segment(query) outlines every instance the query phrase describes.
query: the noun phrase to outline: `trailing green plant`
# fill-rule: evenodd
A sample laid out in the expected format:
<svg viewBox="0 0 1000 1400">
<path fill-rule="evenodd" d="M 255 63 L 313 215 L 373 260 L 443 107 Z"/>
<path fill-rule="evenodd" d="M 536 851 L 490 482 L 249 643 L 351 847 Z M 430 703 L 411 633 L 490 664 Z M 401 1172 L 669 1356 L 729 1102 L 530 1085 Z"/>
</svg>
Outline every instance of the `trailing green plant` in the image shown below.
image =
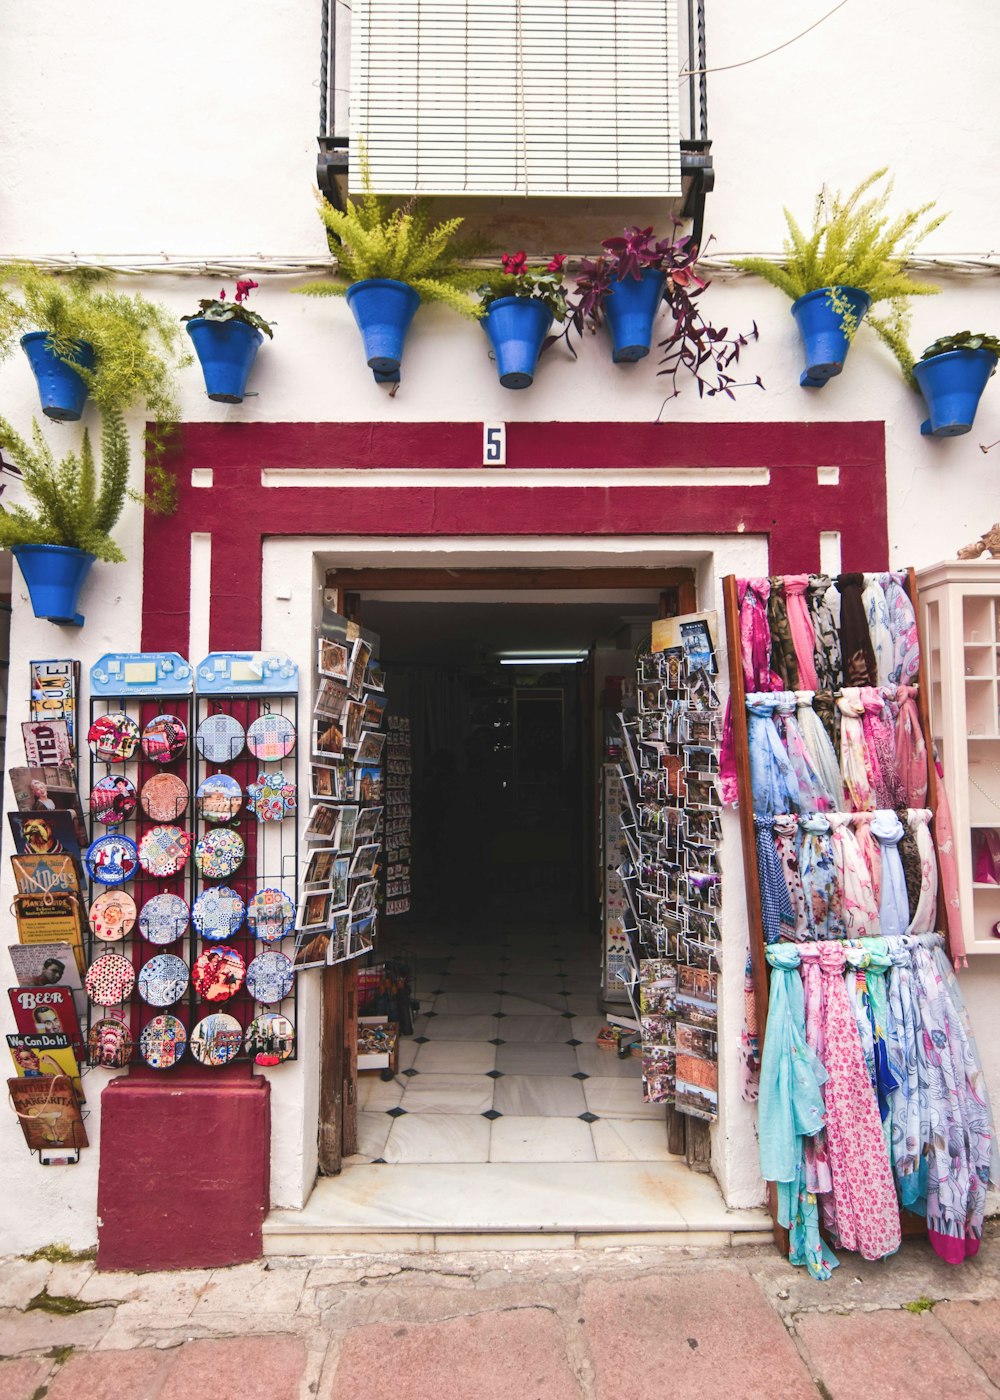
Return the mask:
<svg viewBox="0 0 1000 1400">
<path fill-rule="evenodd" d="M 328 245 L 337 263 L 333 280 L 314 281 L 294 290 L 309 296 L 343 296 L 351 284 L 374 278 L 391 279 L 409 284 L 425 302 L 444 304 L 460 314 L 474 319 L 482 316 L 482 308 L 469 296 L 483 279 L 482 270 L 468 266 L 469 259 L 487 250 L 481 243 L 454 237 L 464 220 L 458 217 L 431 224 L 429 200 L 415 197 L 398 206 L 372 191 L 367 159 L 362 155 L 363 194 L 359 201 L 347 199 L 345 211 L 337 209 L 321 195 L 317 195 L 319 216 L 325 227 Z"/>
<path fill-rule="evenodd" d="M 972 333 L 968 331 L 961 331 L 946 336 L 940 337 L 924 350 L 919 359 L 923 361 L 945 354 L 961 350 L 985 350 L 1000 358 L 1000 339 L 985 333 Z"/>
<path fill-rule="evenodd" d="M 567 295 L 564 285 L 564 268 L 567 254 L 555 254 L 545 266 L 529 266 L 524 251 L 502 255 L 500 268 L 479 274 L 486 279 L 476 288 L 481 300 L 481 309 L 485 313 L 495 300 L 511 296 L 542 301 L 557 322 L 564 322 L 568 313 Z"/>
<path fill-rule="evenodd" d="M 249 277 L 237 281 L 234 299 L 227 301 L 224 287 L 220 290 L 219 297 L 199 300 L 199 311 L 179 318 L 183 322 L 199 319 L 216 322 L 238 321 L 248 325 L 273 339 L 273 328 L 270 322 L 246 305 L 250 292 L 260 285 Z"/>
<path fill-rule="evenodd" d="M 842 331 L 850 340 L 858 328 L 857 318 L 837 289 L 851 286 L 867 293 L 873 306 L 884 304 L 884 314 L 866 316 L 866 321 L 895 356 L 908 379 L 914 360 L 908 346 L 909 298 L 939 292 L 937 285 L 916 281 L 905 267 L 908 258 L 923 240 L 945 220 L 946 213 L 926 217 L 935 206 L 933 201 L 894 217 L 887 210 L 894 183 L 889 179 L 879 193 L 872 190 L 889 173 L 885 166 L 869 176 L 847 195 L 819 193 L 808 237 L 787 208 L 783 211 L 789 231 L 779 263 L 756 257 L 735 260 L 734 267 L 758 276 L 794 300 L 813 291 L 827 289 L 832 307 L 840 314 Z"/>
<path fill-rule="evenodd" d="M 83 550 L 106 562 L 122 562 L 125 556 L 109 534 L 119 519 L 129 492 L 129 454 L 127 433 L 120 413 L 112 411 L 102 414 L 100 471 L 96 465 L 88 430 L 84 430 L 80 452 L 70 452 L 57 463 L 37 421 L 33 420 L 33 445 L 29 445 L 5 419 L 0 418 L 0 448 L 5 448 L 22 474 L 23 485 L 37 508 L 33 512 L 20 505 L 0 506 L 0 547 L 9 549 L 17 545 L 38 544 L 59 545 Z"/>
</svg>

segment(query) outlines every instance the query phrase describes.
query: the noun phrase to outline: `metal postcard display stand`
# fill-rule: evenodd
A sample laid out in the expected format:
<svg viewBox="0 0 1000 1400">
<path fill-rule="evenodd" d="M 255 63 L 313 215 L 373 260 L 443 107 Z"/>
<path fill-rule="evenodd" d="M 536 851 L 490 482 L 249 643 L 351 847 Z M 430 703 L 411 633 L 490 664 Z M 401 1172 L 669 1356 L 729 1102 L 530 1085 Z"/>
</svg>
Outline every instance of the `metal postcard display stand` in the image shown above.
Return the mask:
<svg viewBox="0 0 1000 1400">
<path fill-rule="evenodd" d="M 298 768 L 298 669 L 287 657 L 248 653 L 212 653 L 195 668 L 173 652 L 103 656 L 91 670 L 90 728 L 102 715 L 125 714 L 143 731 L 157 715 L 175 716 L 187 731 L 187 743 L 166 763 L 151 758 L 140 741 L 128 760 L 106 763 L 91 752 L 91 790 L 100 778 L 126 776 L 140 800 L 126 820 L 107 825 L 91 814 L 91 841 L 115 832 L 130 837 L 138 847 L 155 827 L 177 826 L 190 842 L 191 854 L 175 873 L 161 877 L 138 864 L 129 880 L 111 887 L 90 877 L 91 904 L 107 887 L 126 891 L 134 900 L 138 917 L 123 941 L 108 943 L 88 930 L 88 963 L 107 951 L 124 954 L 133 967 L 137 986 L 118 1006 L 88 1004 L 88 1033 L 98 1019 L 114 1018 L 127 1024 L 133 1044 L 125 1063 L 142 1064 L 141 1034 L 159 1016 L 170 1015 L 182 1023 L 186 1040 L 172 1060 L 168 1052 L 155 1068 L 200 1066 L 190 1049 L 191 1036 L 201 1020 L 220 1012 L 239 1024 L 239 1045 L 233 1027 L 212 1038 L 211 1025 L 200 1032 L 200 1044 L 219 1053 L 203 1055 L 201 1064 L 224 1064 L 236 1059 L 272 1065 L 297 1054 L 297 1014 L 295 982 L 290 969 L 298 856 L 297 786 Z M 248 910 L 256 893 L 269 889 L 286 895 L 292 912 L 285 925 L 269 924 L 267 942 L 259 938 L 247 917 L 234 921 L 223 937 L 204 938 L 179 902 L 174 930 L 160 918 L 155 942 L 143 935 L 143 909 L 156 896 L 173 895 L 193 912 L 201 895 L 221 886 L 234 891 Z M 246 970 L 258 959 L 259 976 L 243 977 L 237 989 L 223 1000 L 204 999 L 191 976 L 201 954 L 223 946 L 235 950 Z M 183 960 L 189 973 L 186 989 L 171 1005 L 150 1004 L 140 992 L 140 974 L 153 958 L 164 953 Z M 246 854 L 235 869 L 224 875 L 199 870 L 196 859 L 197 844 L 210 834 L 228 831 L 239 837 Z M 223 820 L 209 820 L 197 793 L 207 779 L 227 774 L 233 804 Z M 262 777 L 272 782 L 278 772 L 284 779 L 283 815 L 261 820 L 262 802 L 252 800 Z M 272 727 L 289 735 L 276 754 L 274 734 L 253 738 L 258 751 L 270 740 L 272 757 L 255 754 L 243 738 L 253 723 L 268 715 L 283 717 Z M 266 1045 L 246 1033 L 266 1013 L 277 1013 L 291 1025 Z M 153 801 L 141 797 L 149 780 L 165 773 L 179 780 Z M 215 714 L 229 718 L 221 723 L 211 746 L 198 739 L 199 729 Z M 288 977 L 274 979 L 273 959 L 259 963 L 261 953 L 282 953 L 289 961 Z"/>
</svg>

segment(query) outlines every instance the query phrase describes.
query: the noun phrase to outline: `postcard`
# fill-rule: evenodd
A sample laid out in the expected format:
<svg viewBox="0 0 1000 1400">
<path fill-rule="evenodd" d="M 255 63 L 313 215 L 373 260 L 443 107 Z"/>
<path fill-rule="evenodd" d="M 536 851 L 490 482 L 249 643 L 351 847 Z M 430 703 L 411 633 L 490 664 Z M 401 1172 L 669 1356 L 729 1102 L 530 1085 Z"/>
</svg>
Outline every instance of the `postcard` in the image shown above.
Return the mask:
<svg viewBox="0 0 1000 1400">
<path fill-rule="evenodd" d="M 382 725 L 387 701 L 374 693 L 370 692 L 365 695 L 363 723 L 369 728 L 376 729 Z"/>
<path fill-rule="evenodd" d="M 301 889 L 303 894 L 322 892 L 331 889 L 334 875 L 334 865 L 338 855 L 337 846 L 314 847 L 310 853 L 302 881 Z"/>
<path fill-rule="evenodd" d="M 334 844 L 340 811 L 339 807 L 323 803 L 315 803 L 310 810 L 303 836 L 306 841 L 322 841 L 328 844 Z"/>
<path fill-rule="evenodd" d="M 343 713 L 344 709 L 350 698 L 347 687 L 332 680 L 325 676 L 320 681 L 317 691 L 314 707 L 314 714 L 319 716 L 339 718 Z"/>
<path fill-rule="evenodd" d="M 379 763 L 385 741 L 385 734 L 378 731 L 362 730 L 354 759 L 358 764 L 372 763 Z"/>
<path fill-rule="evenodd" d="M 314 801 L 340 801 L 342 796 L 342 769 L 336 765 L 312 764 L 310 771 L 310 799 Z"/>
<path fill-rule="evenodd" d="M 299 931 L 296 936 L 292 960 L 294 970 L 298 972 L 313 967 L 326 966 L 329 961 L 329 948 L 331 937 L 331 930 L 327 928 L 316 929 L 308 928 Z"/>
<path fill-rule="evenodd" d="M 329 890 L 306 895 L 301 901 L 298 908 L 296 926 L 299 931 L 306 931 L 327 928 L 334 907 L 332 894 Z"/>
<path fill-rule="evenodd" d="M 329 934 L 329 942 L 327 956 L 327 962 L 331 965 L 344 961 L 350 956 L 350 915 L 348 909 L 333 914 Z"/>
<path fill-rule="evenodd" d="M 348 853 L 353 852 L 356 841 L 356 829 L 358 820 L 359 810 L 358 806 L 344 806 L 339 809 L 339 820 L 336 827 L 332 843 L 337 845 L 339 852 Z"/>
<path fill-rule="evenodd" d="M 350 875 L 352 879 L 361 876 L 370 876 L 374 874 L 380 845 L 378 843 L 360 846 L 355 853 L 350 868 Z"/>
<path fill-rule="evenodd" d="M 333 895 L 333 909 L 338 909 L 346 905 L 348 892 L 349 870 L 351 859 L 350 855 L 342 855 L 334 863 L 331 885 L 331 891 Z"/>
<path fill-rule="evenodd" d="M 380 767 L 372 766 L 363 766 L 356 770 L 358 774 L 358 796 L 360 801 L 377 803 L 382 801 L 383 793 L 383 780 Z"/>
<path fill-rule="evenodd" d="M 360 700 L 363 689 L 366 669 L 373 652 L 373 646 L 368 642 L 359 638 L 355 644 L 354 652 L 351 659 L 350 674 L 348 684 L 351 697 L 355 700 Z"/>
<path fill-rule="evenodd" d="M 342 643 L 319 636 L 318 641 L 317 669 L 320 674 L 331 678 L 346 686 L 349 677 L 351 653 L 352 648 Z"/>
<path fill-rule="evenodd" d="M 312 728 L 312 753 L 314 758 L 328 760 L 343 757 L 345 742 L 344 730 L 339 719 L 318 717 L 313 719 Z"/>
<path fill-rule="evenodd" d="M 369 664 L 366 673 L 364 682 L 365 688 L 378 693 L 383 693 L 385 689 L 385 680 L 384 673 L 378 665 L 374 662 Z"/>
<path fill-rule="evenodd" d="M 377 888 L 377 882 L 373 880 L 361 883 L 355 889 L 351 899 L 349 911 L 352 921 L 374 909 L 376 900 Z"/>
<path fill-rule="evenodd" d="M 717 671 L 716 654 L 718 631 L 718 613 L 714 611 L 687 614 L 676 617 L 657 619 L 652 623 L 652 651 L 657 652 L 676 652 L 680 649 L 686 661 L 689 674 L 696 669 L 702 669 L 710 675 L 715 675 Z"/>
<path fill-rule="evenodd" d="M 362 725 L 364 721 L 365 704 L 353 700 L 348 702 L 343 717 L 343 746 L 350 748 L 356 748 L 360 740 Z"/>
<path fill-rule="evenodd" d="M 355 834 L 355 840 L 362 840 L 373 837 L 377 832 L 384 808 L 380 806 L 364 808 L 358 816 Z"/>
</svg>

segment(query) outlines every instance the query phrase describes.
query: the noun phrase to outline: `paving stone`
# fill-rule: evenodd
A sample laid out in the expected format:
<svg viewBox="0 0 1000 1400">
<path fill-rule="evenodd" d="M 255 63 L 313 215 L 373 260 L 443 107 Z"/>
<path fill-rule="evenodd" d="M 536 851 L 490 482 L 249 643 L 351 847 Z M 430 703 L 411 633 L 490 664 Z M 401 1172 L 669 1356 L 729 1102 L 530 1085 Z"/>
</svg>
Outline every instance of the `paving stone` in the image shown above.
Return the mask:
<svg viewBox="0 0 1000 1400">
<path fill-rule="evenodd" d="M 98 1308 L 71 1315 L 54 1315 L 39 1309 L 26 1312 L 7 1310 L 0 1311 L 0 1356 L 12 1357 L 34 1352 L 44 1352 L 54 1347 L 69 1346 L 87 1348 L 95 1346 L 110 1326 L 114 1318 L 114 1308 Z"/>
<path fill-rule="evenodd" d="M 47 1261 L 7 1260 L 0 1269 L 0 1308 L 24 1308 L 31 1299 L 46 1286 L 51 1266 Z"/>
<path fill-rule="evenodd" d="M 0 1395 L 5 1400 L 32 1400 L 39 1388 L 43 1385 L 52 1365 L 50 1360 L 23 1359 L 17 1360 L 0 1361 Z"/>
<path fill-rule="evenodd" d="M 187 1316 L 199 1300 L 205 1288 L 219 1271 L 205 1269 L 140 1274 L 129 1272 L 95 1272 L 80 1291 L 80 1301 L 90 1302 L 113 1301 L 123 1303 L 142 1302 L 152 1311 L 178 1316 Z"/>
<path fill-rule="evenodd" d="M 91 1259 L 69 1263 L 56 1263 L 51 1265 L 48 1283 L 48 1292 L 53 1295 L 77 1298 L 95 1272 L 95 1264 Z"/>
<path fill-rule="evenodd" d="M 532 1307 L 475 1314 L 422 1325 L 385 1324 L 356 1328 L 345 1337 L 330 1389 L 324 1393 L 324 1400 L 427 1400 L 428 1395 L 466 1400 L 493 1400 L 514 1395 L 521 1400 L 580 1400 L 581 1392 L 568 1363 L 562 1325 L 550 1311 Z"/>
<path fill-rule="evenodd" d="M 146 1400 L 157 1394 L 163 1378 L 174 1363 L 176 1353 L 147 1348 L 121 1352 L 101 1351 L 75 1354 L 66 1361 L 49 1387 L 44 1400 L 131 1400 Z"/>
<path fill-rule="evenodd" d="M 988 1300 L 979 1302 L 947 1302 L 938 1304 L 934 1309 L 933 1315 L 986 1373 L 994 1384 L 1000 1387 L 1000 1302 Z"/>
<path fill-rule="evenodd" d="M 202 1287 L 200 1296 L 192 1312 L 192 1317 L 197 1319 L 207 1312 L 228 1312 L 245 1311 L 249 1314 L 266 1313 L 294 1313 L 300 1302 L 307 1274 L 305 1270 L 268 1270 L 258 1264 L 215 1270 L 209 1281 Z"/>
<path fill-rule="evenodd" d="M 595 1370 L 594 1400 L 620 1400 L 625 1392 L 631 1400 L 662 1400 L 667 1392 L 673 1400 L 701 1400 L 711 1396 L 739 1396 L 741 1400 L 815 1400 L 815 1391 L 793 1341 L 755 1283 L 742 1273 L 707 1269 L 701 1272 L 616 1282 L 593 1280 L 584 1286 L 580 1311 Z"/>
<path fill-rule="evenodd" d="M 298 1400 L 306 1364 L 306 1346 L 300 1339 L 284 1336 L 193 1341 L 178 1349 L 157 1400 Z"/>
<path fill-rule="evenodd" d="M 879 1400 L 940 1400 L 941 1394 L 994 1395 L 993 1388 L 987 1386 L 944 1326 L 930 1313 L 914 1314 L 902 1309 L 853 1314 L 815 1313 L 797 1320 L 796 1330 L 814 1373 L 829 1400 L 858 1400 L 859 1396 L 878 1394 Z"/>
</svg>

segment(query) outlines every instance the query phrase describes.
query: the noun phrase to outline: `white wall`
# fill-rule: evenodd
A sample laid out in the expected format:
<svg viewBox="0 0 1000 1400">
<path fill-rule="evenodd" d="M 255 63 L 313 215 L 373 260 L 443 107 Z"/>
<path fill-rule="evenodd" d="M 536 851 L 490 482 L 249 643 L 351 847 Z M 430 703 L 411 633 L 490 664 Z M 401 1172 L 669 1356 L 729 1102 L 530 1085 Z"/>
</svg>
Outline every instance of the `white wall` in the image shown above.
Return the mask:
<svg viewBox="0 0 1000 1400">
<path fill-rule="evenodd" d="M 323 258 L 326 245 L 313 209 L 320 5 L 278 0 L 219 0 L 211 7 L 179 0 L 166 12 L 118 0 L 6 6 L 0 77 L 0 256 L 101 255 L 151 264 L 165 254 L 182 260 Z M 848 187 L 879 163 L 892 164 L 900 208 L 935 198 L 953 213 L 926 251 L 983 254 L 993 249 L 1000 178 L 992 103 L 1000 14 L 974 0 L 956 0 L 943 22 L 939 4 L 915 0 L 908 5 L 846 6 L 813 33 L 770 59 L 709 77 L 710 129 L 718 174 L 706 215 L 717 253 L 777 252 L 785 202 L 807 222 L 819 184 Z M 236 408 L 207 402 L 195 367 L 183 377 L 183 417 L 209 421 L 654 420 L 665 393 L 652 362 L 613 367 L 603 339 L 586 341 L 577 364 L 557 350 L 525 394 L 500 390 L 481 329 L 436 308 L 420 310 L 408 343 L 400 392 L 392 399 L 371 380 L 347 306 L 290 296 L 288 278 L 262 275 L 255 303 L 277 326 L 253 373 L 255 396 Z M 921 406 L 871 335 L 859 334 L 844 375 L 819 392 L 799 389 L 800 351 L 786 300 L 757 281 L 718 279 L 703 304 L 717 324 L 760 327 L 761 339 L 745 353 L 747 376 L 762 375 L 767 391 L 742 390 L 736 402 L 700 400 L 690 387 L 663 409 L 664 421 L 885 421 L 892 563 L 930 565 L 980 533 L 996 517 L 1000 447 L 986 456 L 978 445 L 1000 439 L 1000 391 L 990 385 L 971 435 L 944 443 L 920 439 Z M 138 646 L 141 578 L 141 513 L 130 505 L 118 533 L 130 562 L 95 568 L 82 602 L 88 625 L 78 634 L 33 619 L 15 569 L 9 731 L 26 717 L 27 662 L 32 656 L 77 654 L 87 667 L 102 651 Z M 97 1146 L 71 1172 L 40 1169 L 25 1152 L 13 1114 L 3 1114 L 0 1129 L 8 1187 L 0 1211 L 0 1249 L 27 1249 L 54 1238 L 81 1246 L 94 1240 Z M 716 1167 L 734 1205 L 759 1199 L 750 1111 L 738 1101 L 737 1049 L 743 962 L 730 954 L 724 984 L 725 1095 L 715 1146 Z M 301 1061 L 274 1073 L 274 1199 L 292 1205 L 307 1191 L 314 1160 L 315 1067 Z M 739 63 L 790 37 L 827 9 L 826 0 L 774 0 L 765 7 L 715 0 L 709 7 L 709 62 Z M 315 603 L 312 553 L 329 542 L 287 542 L 266 552 L 264 590 L 265 642 L 302 650 Z M 917 302 L 913 343 L 918 350 L 940 333 L 965 327 L 1000 331 L 1000 281 L 947 275 L 940 296 Z M 990 1032 L 999 969 L 979 962 L 962 976 L 1000 1109 L 1000 1039 Z M 703 597 L 713 597 L 721 572 L 761 569 L 760 542 L 701 541 Z M 26 430 L 36 409 L 31 374 L 20 356 L 0 366 L 0 411 Z M 220 284 L 208 276 L 139 278 L 125 285 L 162 299 L 181 316 Z M 642 542 L 543 543 L 544 556 L 594 558 L 608 545 L 622 557 L 671 552 L 652 535 Z M 728 953 L 738 946 L 740 850 L 726 819 L 726 936 Z M 403 543 L 342 541 L 336 560 L 384 558 Z M 530 542 L 486 541 L 499 561 L 536 560 Z M 100 1071 L 89 1076 L 92 1139 L 98 1144 Z M 76 443 L 74 427 L 47 428 L 56 446 Z M 11 905 L 9 862 L 0 873 L 0 909 Z M 302 1007 L 307 1034 L 318 1024 L 312 991 Z M 335 428 L 322 466 L 338 466 Z M 469 542 L 450 549 L 452 560 L 477 554 Z M 197 651 L 204 640 L 204 617 L 194 619 Z M 0 984 L 11 981 L 3 951 Z M 4 1003 L 0 1032 L 12 1029 Z"/>
</svg>

